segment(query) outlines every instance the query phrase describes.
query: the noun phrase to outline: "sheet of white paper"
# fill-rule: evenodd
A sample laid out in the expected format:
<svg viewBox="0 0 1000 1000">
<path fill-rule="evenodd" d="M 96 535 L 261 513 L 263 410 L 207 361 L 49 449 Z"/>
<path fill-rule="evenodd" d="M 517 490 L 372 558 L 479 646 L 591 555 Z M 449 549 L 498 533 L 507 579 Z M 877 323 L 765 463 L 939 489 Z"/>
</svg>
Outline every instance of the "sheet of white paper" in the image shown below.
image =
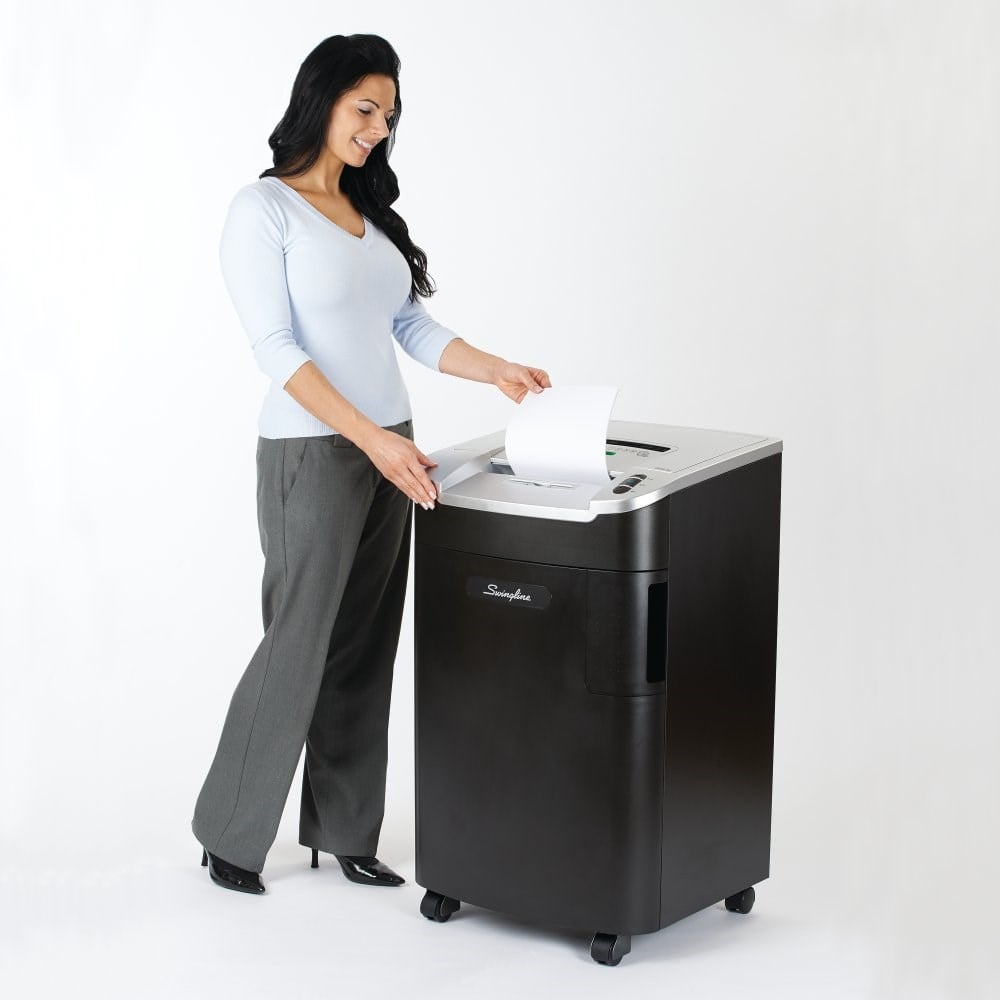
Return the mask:
<svg viewBox="0 0 1000 1000">
<path fill-rule="evenodd" d="M 607 485 L 609 481 L 606 457 L 606 440 L 610 415 L 618 391 L 618 387 L 556 386 L 537 394 L 529 393 L 514 411 L 506 430 L 506 456 L 516 476 L 541 481 L 580 484 Z"/>
</svg>

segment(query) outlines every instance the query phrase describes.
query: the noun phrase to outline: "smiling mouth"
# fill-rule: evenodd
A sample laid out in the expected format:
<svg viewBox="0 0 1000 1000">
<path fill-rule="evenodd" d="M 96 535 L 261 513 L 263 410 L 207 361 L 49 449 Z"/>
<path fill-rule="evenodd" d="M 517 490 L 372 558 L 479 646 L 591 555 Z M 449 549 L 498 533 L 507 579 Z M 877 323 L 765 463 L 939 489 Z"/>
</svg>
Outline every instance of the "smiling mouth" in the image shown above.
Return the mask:
<svg viewBox="0 0 1000 1000">
<path fill-rule="evenodd" d="M 374 148 L 375 144 L 370 144 L 365 142 L 357 137 L 353 137 L 353 141 L 358 144 L 361 148 L 367 152 L 370 152 Z"/>
</svg>

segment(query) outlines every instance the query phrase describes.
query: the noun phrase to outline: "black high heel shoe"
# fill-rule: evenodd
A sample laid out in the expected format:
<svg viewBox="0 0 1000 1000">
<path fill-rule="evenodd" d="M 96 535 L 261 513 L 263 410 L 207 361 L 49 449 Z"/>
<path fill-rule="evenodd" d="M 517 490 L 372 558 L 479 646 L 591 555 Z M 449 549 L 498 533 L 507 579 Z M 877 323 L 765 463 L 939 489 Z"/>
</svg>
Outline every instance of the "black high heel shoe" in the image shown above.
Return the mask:
<svg viewBox="0 0 1000 1000">
<path fill-rule="evenodd" d="M 405 884 L 405 880 L 376 858 L 368 856 L 344 856 L 334 855 L 342 868 L 344 874 L 350 881 L 365 885 L 372 885 L 396 887 Z M 313 847 L 312 852 L 311 868 L 318 868 L 318 850 Z"/>
<path fill-rule="evenodd" d="M 265 888 L 258 873 L 246 870 L 231 864 L 208 852 L 204 847 L 200 865 L 208 867 L 211 880 L 216 884 L 224 888 L 255 894 L 264 894 Z"/>
</svg>

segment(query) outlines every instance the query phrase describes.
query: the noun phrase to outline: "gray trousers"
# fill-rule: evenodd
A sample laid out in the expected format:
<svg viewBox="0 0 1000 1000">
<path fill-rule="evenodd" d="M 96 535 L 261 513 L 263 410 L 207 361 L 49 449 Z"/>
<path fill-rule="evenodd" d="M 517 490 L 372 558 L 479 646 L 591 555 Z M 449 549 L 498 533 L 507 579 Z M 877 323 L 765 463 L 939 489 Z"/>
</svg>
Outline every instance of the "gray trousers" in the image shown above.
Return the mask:
<svg viewBox="0 0 1000 1000">
<path fill-rule="evenodd" d="M 411 509 L 410 500 L 380 474 L 363 452 L 338 434 L 322 437 L 259 440 L 257 453 L 259 530 L 265 561 L 262 589 L 264 636 L 234 691 L 215 757 L 198 798 L 192 823 L 193 834 L 210 852 L 237 866 L 260 872 L 275 836 L 297 763 L 305 743 L 299 839 L 302 845 L 341 855 L 375 855 L 384 811 L 388 721 L 392 676 L 408 573 Z M 412 439 L 410 421 L 388 428 Z"/>
</svg>

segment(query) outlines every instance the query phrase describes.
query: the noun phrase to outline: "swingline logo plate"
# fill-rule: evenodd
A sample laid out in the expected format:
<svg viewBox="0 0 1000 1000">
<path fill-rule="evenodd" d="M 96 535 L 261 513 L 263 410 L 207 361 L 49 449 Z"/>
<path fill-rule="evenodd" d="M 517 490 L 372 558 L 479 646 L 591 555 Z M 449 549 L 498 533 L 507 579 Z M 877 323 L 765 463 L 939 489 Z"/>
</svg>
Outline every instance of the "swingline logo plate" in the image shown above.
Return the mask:
<svg viewBox="0 0 1000 1000">
<path fill-rule="evenodd" d="M 551 602 L 551 592 L 544 586 L 477 577 L 469 577 L 467 581 L 466 591 L 468 596 L 481 601 L 495 604 L 499 603 L 514 607 L 545 610 Z"/>
</svg>

